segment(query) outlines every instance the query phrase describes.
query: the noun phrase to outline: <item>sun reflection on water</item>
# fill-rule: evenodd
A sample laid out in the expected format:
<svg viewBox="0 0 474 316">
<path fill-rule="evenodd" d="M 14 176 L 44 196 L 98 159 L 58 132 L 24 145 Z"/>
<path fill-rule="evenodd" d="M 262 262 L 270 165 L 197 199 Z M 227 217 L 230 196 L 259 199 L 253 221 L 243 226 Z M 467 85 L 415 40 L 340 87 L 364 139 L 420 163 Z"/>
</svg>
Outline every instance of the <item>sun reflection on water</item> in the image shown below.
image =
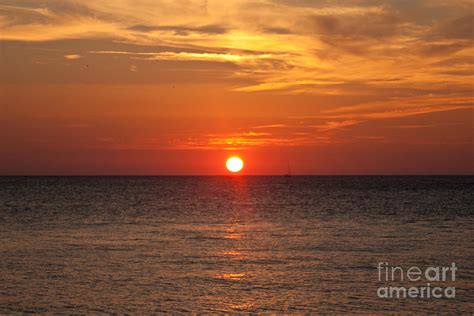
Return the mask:
<svg viewBox="0 0 474 316">
<path fill-rule="evenodd" d="M 243 252 L 237 251 L 227 251 L 222 253 L 225 255 L 236 256 L 243 254 L 241 253 Z"/>
<path fill-rule="evenodd" d="M 239 280 L 243 278 L 248 274 L 245 273 L 228 273 L 221 275 L 220 278 L 230 280 Z"/>
</svg>

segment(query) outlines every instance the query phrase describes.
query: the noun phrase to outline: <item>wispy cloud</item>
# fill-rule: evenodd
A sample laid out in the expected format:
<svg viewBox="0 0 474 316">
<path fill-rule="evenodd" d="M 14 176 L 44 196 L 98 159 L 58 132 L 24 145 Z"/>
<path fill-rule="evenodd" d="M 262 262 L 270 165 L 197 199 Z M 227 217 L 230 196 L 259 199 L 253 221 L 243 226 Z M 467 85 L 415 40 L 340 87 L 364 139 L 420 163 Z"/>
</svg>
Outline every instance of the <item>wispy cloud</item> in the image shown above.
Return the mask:
<svg viewBox="0 0 474 316">
<path fill-rule="evenodd" d="M 153 1 L 73 0 L 42 2 L 19 0 L 0 3 L 0 40 L 48 43 L 61 40 L 94 40 L 102 45 L 80 44 L 72 50 L 58 52 L 67 60 L 81 59 L 98 63 L 106 56 L 111 58 L 106 63 L 118 63 L 127 75 L 122 77 L 149 83 L 158 76 L 144 75 L 148 68 L 161 64 L 186 65 L 194 64 L 194 76 L 178 76 L 169 72 L 163 76 L 163 83 L 169 77 L 187 82 L 202 83 L 205 72 L 219 68 L 219 73 L 212 79 L 234 78 L 233 83 L 225 86 L 229 93 L 303 95 L 319 100 L 311 104 L 310 115 L 321 119 L 311 127 L 320 133 L 354 127 L 365 121 L 402 118 L 432 113 L 472 108 L 473 55 L 474 51 L 473 16 L 467 9 L 472 8 L 472 1 L 437 1 L 414 0 L 408 4 L 395 1 L 317 1 L 261 0 L 225 1 L 217 0 Z M 269 130 L 274 135 L 258 135 L 262 138 L 252 140 L 255 145 L 276 137 L 273 130 L 290 128 L 286 124 L 279 123 L 256 126 L 255 130 Z M 244 143 L 250 135 L 233 135 L 233 142 Z M 109 75 L 112 82 L 115 77 L 115 73 Z M 329 98 L 333 104 L 324 104 Z"/>
<path fill-rule="evenodd" d="M 269 124 L 267 125 L 259 125 L 252 128 L 257 129 L 268 129 L 283 128 L 288 126 L 284 124 Z"/>
<path fill-rule="evenodd" d="M 135 52 L 134 58 L 152 61 L 170 60 L 177 61 L 207 61 L 236 63 L 242 68 L 230 74 L 239 77 L 251 77 L 258 83 L 234 87 L 235 91 L 251 92 L 278 91 L 327 95 L 350 94 L 377 94 L 394 83 L 388 80 L 395 74 L 400 78 L 396 87 L 410 87 L 430 84 L 438 80 L 436 74 L 448 68 L 439 65 L 437 69 L 426 66 L 456 54 L 457 59 L 472 55 L 472 15 L 458 16 L 465 10 L 466 2 L 454 0 L 449 8 L 443 1 L 426 2 L 421 0 L 414 0 L 413 8 L 423 8 L 436 16 L 437 20 L 418 19 L 416 14 L 403 14 L 409 8 L 392 1 L 381 2 L 378 6 L 359 1 L 329 2 L 245 0 L 239 1 L 196 0 L 178 1 L 161 0 L 136 2 L 128 0 L 118 2 L 110 0 L 85 1 L 69 0 L 42 4 L 21 0 L 12 5 L 1 4 L 0 39 L 28 41 L 48 41 L 60 39 L 96 38 L 152 46 L 158 45 L 178 49 L 151 54 Z M 372 84 L 371 88 L 354 90 L 347 87 L 358 82 Z M 456 84 L 460 79 L 445 73 L 442 82 Z"/>
<path fill-rule="evenodd" d="M 361 123 L 361 121 L 351 120 L 345 120 L 341 121 L 330 121 L 323 123 L 325 124 L 317 125 L 312 125 L 311 127 L 318 129 L 320 131 L 328 131 L 336 129 L 338 129 L 354 125 Z"/>
<path fill-rule="evenodd" d="M 135 59 L 150 60 L 148 61 L 159 60 L 184 61 L 202 61 L 225 62 L 240 63 L 255 62 L 259 60 L 275 58 L 275 55 L 271 54 L 242 54 L 220 53 L 203 53 L 181 52 L 142 52 L 144 53 L 117 51 L 92 51 L 89 53 L 98 54 L 121 55 L 129 55 Z"/>
<path fill-rule="evenodd" d="M 78 54 L 66 54 L 68 55 L 64 55 L 64 58 L 68 60 L 76 60 L 81 58 L 82 56 Z"/>
</svg>

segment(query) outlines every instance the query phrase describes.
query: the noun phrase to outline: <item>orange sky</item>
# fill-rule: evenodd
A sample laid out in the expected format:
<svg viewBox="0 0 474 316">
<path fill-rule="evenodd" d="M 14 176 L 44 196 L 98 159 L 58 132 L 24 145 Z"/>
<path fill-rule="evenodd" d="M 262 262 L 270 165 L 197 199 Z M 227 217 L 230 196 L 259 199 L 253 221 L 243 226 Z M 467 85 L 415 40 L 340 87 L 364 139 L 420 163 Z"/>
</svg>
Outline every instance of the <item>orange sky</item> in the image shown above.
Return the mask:
<svg viewBox="0 0 474 316">
<path fill-rule="evenodd" d="M 289 161 L 293 174 L 473 174 L 474 3 L 470 0 L 347 0 L 343 1 L 277 0 L 93 0 L 0 0 L 0 174 L 79 174 L 225 174 L 225 158 L 236 153 L 246 160 L 244 174 L 284 174 Z"/>
</svg>

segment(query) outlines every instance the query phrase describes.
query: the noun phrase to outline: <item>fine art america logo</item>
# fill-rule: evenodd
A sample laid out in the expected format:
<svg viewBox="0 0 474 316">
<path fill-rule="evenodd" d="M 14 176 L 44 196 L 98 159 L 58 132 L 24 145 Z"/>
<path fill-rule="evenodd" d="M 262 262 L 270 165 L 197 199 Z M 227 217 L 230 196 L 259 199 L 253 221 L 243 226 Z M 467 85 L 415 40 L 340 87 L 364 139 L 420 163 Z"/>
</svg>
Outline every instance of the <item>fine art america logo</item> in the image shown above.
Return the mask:
<svg viewBox="0 0 474 316">
<path fill-rule="evenodd" d="M 423 298 L 421 299 L 455 298 L 456 290 L 455 286 L 447 286 L 447 282 L 454 282 L 456 279 L 456 272 L 458 269 L 453 261 L 450 266 L 433 266 L 422 268 L 415 266 L 407 268 L 403 268 L 399 266 L 393 266 L 386 262 L 379 262 L 377 267 L 378 273 L 378 281 L 385 284 L 377 289 L 377 294 L 379 298 L 393 298 L 397 299 L 404 298 Z M 397 286 L 402 282 L 405 284 L 411 282 L 410 286 Z"/>
</svg>

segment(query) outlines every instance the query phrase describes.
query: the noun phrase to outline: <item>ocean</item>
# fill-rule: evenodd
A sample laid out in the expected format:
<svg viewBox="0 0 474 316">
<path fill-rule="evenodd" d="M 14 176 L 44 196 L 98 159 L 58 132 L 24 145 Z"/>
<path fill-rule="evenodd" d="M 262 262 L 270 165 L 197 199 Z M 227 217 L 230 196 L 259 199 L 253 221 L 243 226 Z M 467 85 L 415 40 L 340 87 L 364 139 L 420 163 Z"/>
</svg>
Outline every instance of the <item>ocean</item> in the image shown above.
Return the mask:
<svg viewBox="0 0 474 316">
<path fill-rule="evenodd" d="M 0 177 L 0 313 L 116 313 L 145 314 L 165 312 L 254 313 L 264 312 L 299 313 L 305 312 L 336 313 L 425 312 L 474 313 L 474 176 L 291 176 L 236 176 L 204 177 Z M 439 287 L 443 297 L 383 297 L 384 290 L 393 287 Z M 415 267 L 423 271 L 431 267 L 430 277 L 436 277 L 436 267 L 452 267 L 453 262 L 457 269 L 453 280 L 450 269 L 447 279 L 431 281 L 422 271 L 421 280 L 399 279 L 409 268 Z M 394 278 L 386 279 L 387 273 L 389 267 L 399 267 Z"/>
</svg>

